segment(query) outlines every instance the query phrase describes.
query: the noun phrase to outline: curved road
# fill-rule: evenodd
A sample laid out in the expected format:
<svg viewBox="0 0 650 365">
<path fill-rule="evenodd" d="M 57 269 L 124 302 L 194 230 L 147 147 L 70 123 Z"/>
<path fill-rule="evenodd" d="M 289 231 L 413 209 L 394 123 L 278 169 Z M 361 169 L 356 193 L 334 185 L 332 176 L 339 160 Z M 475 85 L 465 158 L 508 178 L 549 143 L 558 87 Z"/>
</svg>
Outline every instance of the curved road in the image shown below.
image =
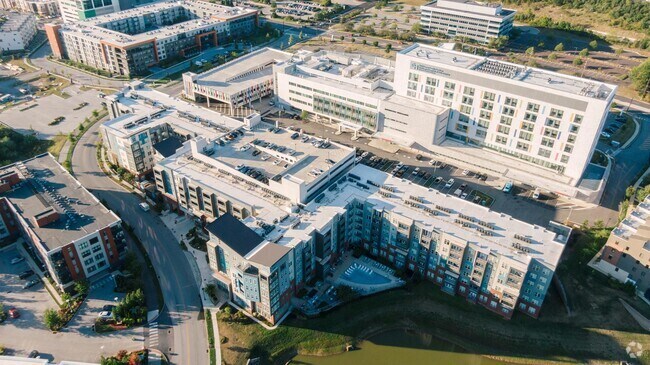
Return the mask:
<svg viewBox="0 0 650 365">
<path fill-rule="evenodd" d="M 137 206 L 141 201 L 139 197 L 127 191 L 105 175 L 98 165 L 95 145 L 99 138 L 99 122 L 87 131 L 77 145 L 73 155 L 72 165 L 76 178 L 99 199 L 105 199 L 111 209 L 121 216 L 122 220 L 132 226 L 144 245 L 156 270 L 164 297 L 165 306 L 158 320 L 159 346 L 152 344 L 166 354 L 172 363 L 182 365 L 201 365 L 209 363 L 207 352 L 208 347 L 199 289 L 188 261 L 182 250 L 175 240 L 172 234 L 153 212 L 144 212 Z"/>
</svg>

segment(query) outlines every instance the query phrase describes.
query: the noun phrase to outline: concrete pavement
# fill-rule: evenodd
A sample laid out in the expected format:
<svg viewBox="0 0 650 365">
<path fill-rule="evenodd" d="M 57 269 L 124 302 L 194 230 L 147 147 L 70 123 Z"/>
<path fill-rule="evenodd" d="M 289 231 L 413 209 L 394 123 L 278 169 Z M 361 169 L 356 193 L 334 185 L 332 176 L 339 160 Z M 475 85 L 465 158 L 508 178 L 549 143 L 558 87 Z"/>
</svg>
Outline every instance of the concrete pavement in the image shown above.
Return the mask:
<svg viewBox="0 0 650 365">
<path fill-rule="evenodd" d="M 95 124 L 81 139 L 73 154 L 72 165 L 78 180 L 96 196 L 107 201 L 111 209 L 121 216 L 124 221 L 133 227 L 148 253 L 158 275 L 165 302 L 165 306 L 157 321 L 160 329 L 159 348 L 169 358 L 170 362 L 176 364 L 199 365 L 208 364 L 206 331 L 204 327 L 201 298 L 191 267 L 186 259 L 179 259 L 183 254 L 173 235 L 165 226 L 154 212 L 144 213 L 139 209 L 140 198 L 126 190 L 105 175 L 97 165 L 95 145 L 99 137 L 98 132 L 99 124 Z"/>
</svg>

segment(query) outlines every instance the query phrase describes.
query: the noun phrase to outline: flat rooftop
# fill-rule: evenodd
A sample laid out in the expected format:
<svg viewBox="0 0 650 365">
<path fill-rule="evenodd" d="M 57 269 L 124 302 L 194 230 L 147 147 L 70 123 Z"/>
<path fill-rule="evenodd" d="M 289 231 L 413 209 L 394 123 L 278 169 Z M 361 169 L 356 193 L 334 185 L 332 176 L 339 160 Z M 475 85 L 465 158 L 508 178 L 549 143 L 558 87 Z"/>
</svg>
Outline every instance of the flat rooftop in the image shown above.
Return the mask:
<svg viewBox="0 0 650 365">
<path fill-rule="evenodd" d="M 121 109 L 129 112 L 104 123 L 102 127 L 110 129 L 116 136 L 124 137 L 132 135 L 161 124 L 169 124 L 178 131 L 184 131 L 188 134 L 199 135 L 212 139 L 217 138 L 230 131 L 241 127 L 243 123 L 238 120 L 168 95 L 164 93 L 146 87 L 137 81 L 133 86 L 125 88 L 123 92 L 107 96 L 106 98 L 118 100 Z"/>
<path fill-rule="evenodd" d="M 430 230 L 442 231 L 467 241 L 485 250 L 490 250 L 527 264 L 532 258 L 556 268 L 568 237 L 557 233 L 551 229 L 525 223 L 505 214 L 496 212 L 459 198 L 420 186 L 404 179 L 400 179 L 370 167 L 360 164 L 350 171 L 347 179 L 341 179 L 335 189 L 326 191 L 319 202 L 313 201 L 305 209 L 310 212 L 311 219 L 317 224 L 319 215 L 325 220 L 335 207 L 344 207 L 354 199 L 368 202 L 377 209 L 389 211 L 416 221 Z M 570 230 L 566 226 L 566 234 Z"/>
<path fill-rule="evenodd" d="M 451 50 L 417 43 L 399 52 L 399 54 L 417 60 L 421 61 L 427 65 L 444 65 L 452 68 L 468 70 L 478 75 L 484 74 L 510 80 L 514 83 L 519 83 L 535 89 L 546 89 L 552 92 L 559 91 L 570 94 L 603 100 L 608 98 L 616 89 L 615 85 L 603 83 L 599 81 L 576 77 L 532 67 L 525 66 Z"/>
<path fill-rule="evenodd" d="M 629 239 L 634 236 L 639 234 L 639 231 L 643 232 L 642 227 L 650 227 L 650 196 L 649 196 L 642 202 L 622 221 L 619 224 L 612 232 L 615 235 L 624 239 Z M 650 239 L 650 236 L 644 238 Z"/>
<path fill-rule="evenodd" d="M 437 0 L 426 4 L 422 7 L 434 7 L 444 9 L 462 10 L 463 11 L 485 16 L 490 16 L 500 18 L 505 18 L 515 13 L 515 10 L 503 9 L 501 3 L 480 2 L 472 0 Z"/>
<path fill-rule="evenodd" d="M 303 142 L 300 135 L 297 139 L 291 139 L 292 135 L 299 132 L 280 128 L 273 132 L 269 132 L 268 128 L 274 128 L 271 124 L 262 122 L 251 131 L 243 131 L 244 135 L 224 144 L 224 146 L 215 143 L 212 158 L 232 168 L 243 165 L 253 168 L 261 172 L 269 179 L 275 176 L 283 176 L 290 175 L 309 184 L 319 176 L 326 173 L 334 165 L 330 162 L 338 162 L 351 153 L 353 149 L 331 142 L 328 148 L 319 148 L 312 143 L 325 140 L 311 136 L 307 142 Z M 255 150 L 261 151 L 257 156 L 252 155 Z M 311 172 L 317 170 L 317 174 Z M 284 159 L 275 156 L 285 157 Z"/>
<path fill-rule="evenodd" d="M 289 60 L 292 56 L 291 54 L 270 48 L 264 48 L 236 59 L 223 65 L 198 75 L 194 75 L 195 84 L 229 93 L 240 91 L 261 83 L 267 80 L 271 80 L 273 76 L 273 70 L 272 65 L 278 62 Z"/>
<path fill-rule="evenodd" d="M 73 177 L 49 154 L 44 154 L 25 161 L 0 168 L 0 175 L 12 171 L 17 171 L 21 179 L 21 183 L 12 190 L 0 195 L 7 198 L 17 209 L 18 213 L 29 227 L 45 245 L 46 251 L 50 251 L 68 244 L 85 236 L 119 221 L 119 218 L 106 208 Z M 43 227 L 37 227 L 32 218 L 48 210 L 53 208 L 59 215 L 59 219 Z"/>
<path fill-rule="evenodd" d="M 148 4 L 138 7 L 96 17 L 80 22 L 62 24 L 62 29 L 81 37 L 89 38 L 111 42 L 122 47 L 132 46 L 150 40 L 158 40 L 176 36 L 177 34 L 190 32 L 243 16 L 256 14 L 257 10 L 249 8 L 237 7 L 230 7 L 197 0 L 181 0 L 179 1 L 166 1 Z M 135 21 L 139 23 L 145 18 L 151 17 L 155 19 L 161 15 L 157 14 L 167 10 L 171 10 L 175 8 L 181 8 L 194 16 L 188 20 L 164 26 L 158 26 L 154 24 L 143 32 L 135 34 L 128 34 L 106 28 L 113 22 L 124 22 Z"/>
<path fill-rule="evenodd" d="M 0 11 L 0 32 L 15 32 L 20 30 L 25 24 L 29 19 L 33 17 L 33 14 L 29 13 L 21 13 L 14 11 Z"/>
</svg>

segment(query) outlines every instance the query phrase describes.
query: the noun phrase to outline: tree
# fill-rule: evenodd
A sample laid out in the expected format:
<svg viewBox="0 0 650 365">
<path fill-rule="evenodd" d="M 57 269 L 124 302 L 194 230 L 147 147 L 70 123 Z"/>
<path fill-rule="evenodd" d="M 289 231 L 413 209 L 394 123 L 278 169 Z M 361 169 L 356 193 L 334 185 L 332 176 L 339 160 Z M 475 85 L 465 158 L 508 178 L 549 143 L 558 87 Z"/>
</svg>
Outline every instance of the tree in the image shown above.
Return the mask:
<svg viewBox="0 0 650 365">
<path fill-rule="evenodd" d="M 272 1 L 271 3 L 271 7 L 272 9 L 276 9 L 277 8 L 277 4 L 276 1 Z"/>
<path fill-rule="evenodd" d="M 506 36 L 498 36 L 500 37 L 490 39 L 488 43 L 488 47 L 495 49 L 500 49 L 504 47 L 507 43 L 510 37 Z"/>
<path fill-rule="evenodd" d="M 392 44 L 388 43 L 385 48 L 385 52 L 388 53 L 390 52 L 392 48 Z"/>
<path fill-rule="evenodd" d="M 278 18 L 278 16 L 276 10 L 273 10 L 271 14 L 271 18 Z"/>
<path fill-rule="evenodd" d="M 534 47 L 530 47 L 526 49 L 525 54 L 530 57 L 534 55 L 535 51 L 535 48 Z"/>
<path fill-rule="evenodd" d="M 565 49 L 564 45 L 562 44 L 564 43 L 559 43 L 555 46 L 554 50 L 557 52 L 563 52 Z"/>
<path fill-rule="evenodd" d="M 594 50 L 597 49 L 598 45 L 598 44 L 597 40 L 591 40 L 593 41 L 589 42 L 589 47 Z"/>
<path fill-rule="evenodd" d="M 79 294 L 86 294 L 88 293 L 90 288 L 89 285 L 88 281 L 84 279 L 80 279 L 82 280 L 77 280 L 74 285 L 74 290 Z"/>
<path fill-rule="evenodd" d="M 80 123 L 78 127 L 79 132 L 80 131 L 83 131 L 85 128 L 83 123 Z"/>
<path fill-rule="evenodd" d="M 650 60 L 647 60 L 631 70 L 629 76 L 633 83 L 633 86 L 644 99 L 647 94 L 648 88 L 650 81 Z"/>
<path fill-rule="evenodd" d="M 332 5 L 332 1 L 330 0 L 321 0 L 320 4 L 325 7 L 328 7 Z"/>
<path fill-rule="evenodd" d="M 346 36 L 342 35 L 339 37 L 340 41 L 342 41 L 346 38 L 344 37 Z"/>
<path fill-rule="evenodd" d="M 62 324 L 62 320 L 58 312 L 51 308 L 49 308 L 45 310 L 44 315 L 44 323 L 47 328 L 52 331 L 58 330 Z"/>
<path fill-rule="evenodd" d="M 556 60 L 557 59 L 557 55 L 554 53 L 550 53 L 548 57 L 548 59 L 552 60 Z"/>
<path fill-rule="evenodd" d="M 308 113 L 306 110 L 303 110 L 300 115 L 300 119 L 304 121 L 305 120 L 307 120 L 309 114 Z"/>
<path fill-rule="evenodd" d="M 372 43 L 374 47 L 378 47 L 379 46 L 379 42 L 377 41 L 373 41 L 373 43 Z"/>
<path fill-rule="evenodd" d="M 585 48 L 583 49 L 579 52 L 579 55 L 582 57 L 588 57 L 589 55 L 589 49 L 587 48 Z"/>
<path fill-rule="evenodd" d="M 96 118 L 98 117 L 99 113 L 97 110 L 93 110 L 92 112 L 92 116 Z"/>
<path fill-rule="evenodd" d="M 581 57 L 576 57 L 573 61 L 573 65 L 575 66 L 579 66 L 583 65 L 584 62 L 583 61 Z"/>
<path fill-rule="evenodd" d="M 365 39 L 363 39 L 362 42 L 363 45 L 366 45 L 367 44 L 367 40 Z"/>
</svg>

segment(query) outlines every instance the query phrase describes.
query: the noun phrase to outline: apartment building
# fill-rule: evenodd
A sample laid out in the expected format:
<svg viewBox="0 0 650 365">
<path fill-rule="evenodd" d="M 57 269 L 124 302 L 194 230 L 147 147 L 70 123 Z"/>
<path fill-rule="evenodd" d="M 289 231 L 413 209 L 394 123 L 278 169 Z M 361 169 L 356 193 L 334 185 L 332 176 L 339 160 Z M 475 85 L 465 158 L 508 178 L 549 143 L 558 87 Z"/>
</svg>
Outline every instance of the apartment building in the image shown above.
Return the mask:
<svg viewBox="0 0 650 365">
<path fill-rule="evenodd" d="M 604 186 L 603 180 L 585 178 L 595 148 L 616 90 L 616 86 L 600 82 L 504 62 L 436 47 L 415 44 L 398 53 L 395 62 L 359 55 L 346 55 L 329 52 L 299 52 L 290 61 L 274 65 L 276 96 L 280 105 L 307 111 L 336 125 L 341 129 L 366 132 L 376 138 L 388 140 L 418 153 L 427 153 L 433 157 L 466 167 L 521 182 L 563 195 L 593 202 L 598 202 Z"/>
<path fill-rule="evenodd" d="M 54 18 L 59 16 L 60 14 L 59 8 L 57 0 L 0 0 L 0 8 L 8 10 L 17 10 L 25 12 L 30 12 L 41 18 Z"/>
<path fill-rule="evenodd" d="M 62 18 L 65 23 L 69 23 L 86 20 L 95 17 L 120 11 L 121 9 L 119 0 L 98 0 L 94 1 L 88 0 L 81 1 L 69 0 L 58 0 L 58 2 Z"/>
<path fill-rule="evenodd" d="M 29 44 L 36 34 L 37 26 L 36 17 L 31 13 L 21 13 L 5 11 L 0 11 L 0 51 L 5 52 L 23 51 Z"/>
<path fill-rule="evenodd" d="M 54 282 L 62 289 L 68 288 L 77 280 L 90 278 L 115 267 L 126 252 L 126 243 L 119 218 L 105 207 L 75 179 L 49 154 L 43 154 L 30 159 L 0 168 L 0 240 L 13 240 L 21 238 L 28 244 L 30 253 L 42 270 L 49 273 Z"/>
<path fill-rule="evenodd" d="M 196 74 L 190 72 L 183 74 L 184 96 L 192 100 L 200 102 L 206 102 L 208 107 L 213 103 L 221 103 L 229 106 L 231 110 L 247 105 L 273 93 L 273 65 L 289 60 L 292 54 L 269 48 L 263 48 L 201 74 Z"/>
<path fill-rule="evenodd" d="M 46 31 L 55 57 L 69 59 L 115 75 L 133 76 L 145 74 L 149 68 L 168 58 L 191 56 L 207 48 L 212 47 L 234 37 L 242 37 L 254 31 L 258 21 L 258 10 L 238 7 L 229 7 L 196 0 L 182 0 L 155 3 L 92 18 L 85 21 L 60 25 L 50 24 L 46 25 Z"/>
<path fill-rule="evenodd" d="M 633 209 L 630 214 L 612 231 L 608 240 L 605 245 L 589 264 L 593 268 L 608 276 L 617 280 L 622 283 L 634 285 L 638 295 L 650 302 L 650 196 Z"/>
<path fill-rule="evenodd" d="M 214 139 L 229 131 L 242 126 L 242 122 L 219 114 L 204 108 L 198 107 L 147 87 L 142 83 L 137 81 L 131 83 L 120 92 L 104 97 L 111 119 L 103 124 L 100 128 L 109 161 L 126 169 L 137 177 L 150 173 L 156 162 L 157 147 L 167 155 L 173 154 L 178 145 L 164 142 L 171 138 L 181 143 L 198 136 Z"/>
<path fill-rule="evenodd" d="M 420 23 L 424 32 L 428 34 L 440 34 L 452 38 L 466 38 L 482 43 L 487 43 L 491 40 L 509 34 L 513 26 L 515 10 L 503 9 L 501 4 L 491 3 L 481 3 L 470 0 L 436 0 L 420 7 L 421 15 Z"/>
<path fill-rule="evenodd" d="M 273 324 L 290 310 L 290 297 L 312 280 L 322 278 L 345 249 L 355 245 L 363 248 L 372 256 L 382 258 L 397 268 L 416 272 L 440 286 L 447 293 L 461 296 L 509 319 L 516 309 L 537 318 L 571 229 L 551 221 L 546 228 L 525 223 L 508 216 L 443 193 L 435 192 L 363 165 L 353 166 L 345 163 L 346 157 L 336 159 L 343 170 L 339 173 L 324 171 L 326 184 L 307 200 L 293 201 L 277 185 L 254 183 L 239 165 L 233 169 L 234 164 L 240 163 L 269 175 L 275 174 L 275 164 L 265 158 L 265 153 L 254 155 L 255 149 L 271 138 L 280 138 L 284 131 L 276 133 L 262 128 L 249 137 L 247 132 L 230 147 L 224 146 L 208 153 L 201 152 L 202 138 L 190 140 L 172 156 L 163 160 L 154 167 L 157 187 L 170 201 L 176 201 L 178 209 L 203 220 L 209 233 L 208 258 L 215 278 L 221 287 L 229 291 L 232 300 L 251 313 L 257 313 Z M 318 171 L 319 167 L 303 166 L 303 170 Z M 241 147 L 252 144 L 251 148 L 242 151 Z"/>
</svg>

